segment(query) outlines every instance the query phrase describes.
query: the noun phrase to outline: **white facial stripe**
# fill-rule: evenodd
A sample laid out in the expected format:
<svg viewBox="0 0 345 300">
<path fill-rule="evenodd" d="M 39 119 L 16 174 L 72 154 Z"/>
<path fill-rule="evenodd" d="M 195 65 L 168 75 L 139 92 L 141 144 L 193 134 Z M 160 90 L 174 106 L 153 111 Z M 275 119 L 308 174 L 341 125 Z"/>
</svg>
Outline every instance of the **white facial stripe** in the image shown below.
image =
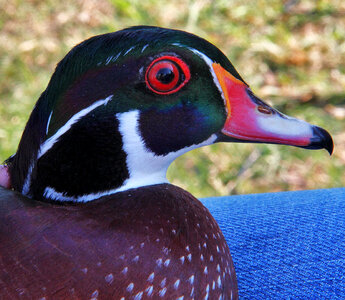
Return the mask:
<svg viewBox="0 0 345 300">
<path fill-rule="evenodd" d="M 115 55 L 110 56 L 106 59 L 105 64 L 106 65 L 110 64 L 111 62 L 113 63 L 118 59 L 121 54 L 122 51 L 120 51 L 117 55 L 113 56 Z M 96 65 L 102 65 L 103 63 L 104 62 L 100 62 Z"/>
<path fill-rule="evenodd" d="M 67 132 L 72 126 L 75 123 L 81 118 L 85 116 L 98 107 L 102 105 L 106 105 L 112 98 L 112 95 L 102 100 L 97 101 L 90 106 L 80 111 L 74 115 L 68 120 L 66 124 L 61 127 L 57 132 L 43 143 L 40 147 L 37 158 L 38 159 L 44 155 L 58 140 L 61 136 Z"/>
<path fill-rule="evenodd" d="M 216 75 L 212 66 L 212 65 L 214 62 L 207 56 L 203 53 L 193 48 L 179 44 L 180 43 L 173 43 L 172 45 L 180 47 L 182 47 L 191 51 L 197 55 L 204 60 L 207 65 L 208 65 L 210 72 L 212 75 L 213 80 L 219 91 L 220 92 L 225 104 L 226 104 L 226 102 L 224 94 Z"/>
<path fill-rule="evenodd" d="M 133 46 L 127 50 L 124 54 L 123 56 L 127 55 L 129 52 L 135 48 L 135 46 Z"/>
<path fill-rule="evenodd" d="M 105 191 L 97 193 L 93 193 L 76 197 L 68 196 L 67 197 L 65 193 L 55 191 L 55 189 L 51 187 L 46 187 L 43 194 L 47 199 L 62 201 L 83 202 L 88 202 L 99 198 L 103 196 L 105 196 L 116 193 L 117 191 L 118 190 L 113 190 Z"/>
<path fill-rule="evenodd" d="M 52 111 L 49 116 L 47 123 L 46 130 L 46 136 L 48 133 L 48 131 L 51 119 L 53 112 L 54 111 Z"/>
<path fill-rule="evenodd" d="M 213 80 L 223 97 L 225 101 L 225 99 L 222 88 L 221 87 L 217 77 L 215 73 L 212 65 L 214 62 L 207 56 L 201 52 L 197 50 L 192 48 L 187 48 L 196 54 L 204 60 L 208 66 L 213 78 Z"/>
<path fill-rule="evenodd" d="M 145 45 L 144 45 L 141 51 L 141 53 L 143 53 L 145 49 L 150 45 L 147 44 Z"/>
<path fill-rule="evenodd" d="M 275 134 L 283 138 L 303 136 L 306 137 L 311 137 L 313 134 L 311 125 L 304 121 L 293 118 L 290 117 L 286 119 L 277 114 L 271 116 L 267 116 L 258 117 L 257 120 L 258 127 L 267 132 Z"/>
<path fill-rule="evenodd" d="M 22 194 L 23 194 L 28 196 L 29 194 L 30 187 L 31 183 L 31 176 L 34 165 L 34 164 L 31 160 L 30 164 L 26 178 L 24 184 L 23 183 Z"/>
<path fill-rule="evenodd" d="M 213 135 L 205 141 L 199 144 L 187 147 L 175 152 L 172 152 L 164 156 L 158 156 L 146 148 L 138 130 L 139 111 L 132 111 L 128 112 L 115 114 L 119 121 L 119 130 L 123 139 L 123 148 L 127 155 L 127 159 L 126 162 L 130 176 L 121 187 L 116 189 L 74 197 L 66 196 L 65 193 L 57 192 L 54 188 L 50 187 L 45 188 L 44 196 L 50 199 L 62 201 L 85 202 L 91 201 L 99 198 L 105 196 L 130 189 L 150 185 L 165 183 L 167 183 L 166 174 L 168 168 L 172 161 L 184 153 L 199 147 L 212 144 L 217 139 L 216 135 Z"/>
</svg>

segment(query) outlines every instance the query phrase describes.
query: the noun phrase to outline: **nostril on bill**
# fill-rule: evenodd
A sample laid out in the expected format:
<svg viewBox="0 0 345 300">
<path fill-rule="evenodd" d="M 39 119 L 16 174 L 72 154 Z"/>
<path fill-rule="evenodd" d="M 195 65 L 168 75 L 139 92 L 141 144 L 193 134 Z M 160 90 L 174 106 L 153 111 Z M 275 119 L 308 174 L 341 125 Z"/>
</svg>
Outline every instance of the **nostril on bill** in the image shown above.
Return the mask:
<svg viewBox="0 0 345 300">
<path fill-rule="evenodd" d="M 257 105 L 257 110 L 261 113 L 269 115 L 272 114 L 272 110 L 264 106 L 260 105 L 258 107 Z"/>
</svg>

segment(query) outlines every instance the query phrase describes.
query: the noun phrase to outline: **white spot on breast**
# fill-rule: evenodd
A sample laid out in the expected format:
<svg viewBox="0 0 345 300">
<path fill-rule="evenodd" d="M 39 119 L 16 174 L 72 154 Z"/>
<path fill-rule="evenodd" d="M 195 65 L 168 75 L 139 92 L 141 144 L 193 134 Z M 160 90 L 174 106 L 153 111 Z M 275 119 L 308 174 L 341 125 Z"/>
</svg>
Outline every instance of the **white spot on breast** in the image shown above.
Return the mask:
<svg viewBox="0 0 345 300">
<path fill-rule="evenodd" d="M 193 275 L 189 277 L 188 281 L 189 281 L 192 286 L 194 282 L 194 277 L 196 276 Z"/>
<path fill-rule="evenodd" d="M 164 231 L 163 228 L 159 228 L 161 229 L 159 230 L 163 235 Z"/>
<path fill-rule="evenodd" d="M 204 257 L 202 253 L 200 256 L 200 260 L 203 261 L 204 261 Z"/>
<path fill-rule="evenodd" d="M 110 284 L 113 282 L 114 278 L 114 277 L 112 273 L 109 274 L 105 276 L 105 281 Z"/>
<path fill-rule="evenodd" d="M 122 270 L 121 274 L 122 273 L 125 275 L 127 273 L 128 269 L 128 267 L 126 267 Z"/>
<path fill-rule="evenodd" d="M 144 243 L 143 241 L 140 245 L 140 248 L 143 248 L 144 247 Z"/>
<path fill-rule="evenodd" d="M 177 279 L 174 284 L 174 288 L 177 290 L 179 286 L 180 282 L 180 279 Z"/>
<path fill-rule="evenodd" d="M 208 300 L 209 294 L 209 284 L 207 284 L 206 290 L 206 294 L 204 298 L 204 300 Z"/>
<path fill-rule="evenodd" d="M 164 266 L 167 267 L 169 266 L 170 260 L 171 259 L 166 259 L 164 263 Z"/>
<path fill-rule="evenodd" d="M 207 245 L 205 241 L 203 244 L 204 249 L 205 248 L 207 248 Z"/>
<path fill-rule="evenodd" d="M 208 235 L 206 234 L 205 233 L 205 238 L 208 239 Z"/>
<path fill-rule="evenodd" d="M 171 250 L 171 249 L 166 248 L 168 247 L 163 247 L 162 250 L 165 255 L 168 255 Z"/>
<path fill-rule="evenodd" d="M 188 253 L 187 258 L 191 263 L 192 256 L 193 255 L 189 254 Z"/>
<path fill-rule="evenodd" d="M 122 255 L 118 257 L 122 260 L 124 260 L 125 256 L 123 253 Z"/>
<path fill-rule="evenodd" d="M 126 291 L 127 290 L 129 292 L 131 292 L 132 291 L 134 287 L 134 283 L 130 283 L 127 287 Z"/>
<path fill-rule="evenodd" d="M 194 296 L 194 287 L 192 287 L 190 295 L 191 297 Z"/>
<path fill-rule="evenodd" d="M 159 242 L 161 240 L 158 238 L 157 237 L 156 242 Z"/>
<path fill-rule="evenodd" d="M 147 280 L 148 281 L 152 283 L 155 275 L 153 271 L 149 276 Z"/>
<path fill-rule="evenodd" d="M 182 264 L 184 264 L 185 257 L 183 256 L 181 256 L 180 259 Z"/>
<path fill-rule="evenodd" d="M 156 263 L 160 268 L 162 264 L 162 259 L 160 258 L 156 260 Z"/>
<path fill-rule="evenodd" d="M 221 278 L 219 275 L 217 279 L 218 288 L 221 288 Z"/>
<path fill-rule="evenodd" d="M 92 296 L 91 294 L 92 299 L 97 299 L 97 298 L 99 294 L 98 290 L 95 290 L 92 294 Z"/>
<path fill-rule="evenodd" d="M 139 292 L 135 295 L 134 300 L 141 300 L 142 298 L 143 292 L 141 291 Z"/>
<path fill-rule="evenodd" d="M 166 278 L 165 278 L 161 281 L 160 286 L 163 288 L 166 284 Z"/>
<path fill-rule="evenodd" d="M 197 227 L 200 228 L 200 224 L 198 223 L 197 222 Z"/>
<path fill-rule="evenodd" d="M 147 296 L 151 296 L 153 291 L 153 285 L 150 285 L 150 286 L 146 288 L 145 292 L 147 293 Z"/>
<path fill-rule="evenodd" d="M 186 246 L 185 248 L 189 253 L 190 249 L 189 246 Z"/>
<path fill-rule="evenodd" d="M 220 251 L 218 245 L 216 247 L 218 254 Z"/>
<path fill-rule="evenodd" d="M 215 288 L 215 281 L 213 281 L 212 286 L 213 291 Z"/>
<path fill-rule="evenodd" d="M 213 255 L 210 255 L 210 260 L 212 263 L 213 259 Z"/>
<path fill-rule="evenodd" d="M 173 228 L 172 232 L 175 236 L 176 233 L 176 230 L 174 229 Z"/>
<path fill-rule="evenodd" d="M 183 300 L 184 298 L 184 296 L 179 296 L 181 297 L 176 298 L 176 300 Z"/>
<path fill-rule="evenodd" d="M 145 291 L 146 291 L 148 296 L 151 296 L 153 291 L 153 286 L 152 285 L 148 287 L 147 287 Z"/>
<path fill-rule="evenodd" d="M 208 272 L 207 265 L 204 269 L 204 274 L 208 274 Z"/>
<path fill-rule="evenodd" d="M 97 265 L 99 267 L 103 264 L 100 262 L 98 262 Z"/>
<path fill-rule="evenodd" d="M 88 268 L 84 268 L 80 270 L 85 274 L 87 274 L 88 270 Z"/>
<path fill-rule="evenodd" d="M 138 262 L 139 260 L 139 256 L 138 255 L 134 257 L 133 260 L 134 262 Z"/>
<path fill-rule="evenodd" d="M 220 272 L 220 267 L 218 263 L 217 266 L 217 271 Z"/>
<path fill-rule="evenodd" d="M 167 290 L 167 288 L 165 287 L 159 291 L 159 296 L 162 297 L 164 296 Z"/>
</svg>

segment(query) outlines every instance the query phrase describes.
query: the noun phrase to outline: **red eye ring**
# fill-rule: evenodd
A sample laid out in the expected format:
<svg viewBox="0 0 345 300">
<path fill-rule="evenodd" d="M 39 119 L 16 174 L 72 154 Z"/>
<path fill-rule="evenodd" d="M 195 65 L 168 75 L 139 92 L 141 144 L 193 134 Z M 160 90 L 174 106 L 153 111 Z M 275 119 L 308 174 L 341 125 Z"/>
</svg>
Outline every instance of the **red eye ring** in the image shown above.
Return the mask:
<svg viewBox="0 0 345 300">
<path fill-rule="evenodd" d="M 190 79 L 190 72 L 189 68 L 185 62 L 178 58 L 174 56 L 163 56 L 153 60 L 147 69 L 145 76 L 145 81 L 148 88 L 155 93 L 163 95 L 171 94 L 176 92 L 182 88 Z"/>
</svg>

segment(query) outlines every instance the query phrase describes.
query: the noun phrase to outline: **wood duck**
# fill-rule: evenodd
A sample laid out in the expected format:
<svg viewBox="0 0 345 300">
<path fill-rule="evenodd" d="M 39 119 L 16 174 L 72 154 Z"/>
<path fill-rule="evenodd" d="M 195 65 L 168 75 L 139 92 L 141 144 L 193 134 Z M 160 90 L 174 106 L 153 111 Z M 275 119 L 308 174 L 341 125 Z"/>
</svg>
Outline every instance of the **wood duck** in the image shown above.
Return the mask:
<svg viewBox="0 0 345 300">
<path fill-rule="evenodd" d="M 2 299 L 232 299 L 238 298 L 236 275 L 228 246 L 216 222 L 206 208 L 189 193 L 166 182 L 166 171 L 171 162 L 180 155 L 195 148 L 219 142 L 248 142 L 284 144 L 313 149 L 326 148 L 331 154 L 333 147 L 331 136 L 323 129 L 284 115 L 257 98 L 222 52 L 204 39 L 185 32 L 155 27 L 140 26 L 90 38 L 73 48 L 58 65 L 46 89 L 41 95 L 32 112 L 15 155 L 8 159 L 7 166 L 13 191 L 2 189 L 0 204 L 0 294 Z"/>
</svg>

